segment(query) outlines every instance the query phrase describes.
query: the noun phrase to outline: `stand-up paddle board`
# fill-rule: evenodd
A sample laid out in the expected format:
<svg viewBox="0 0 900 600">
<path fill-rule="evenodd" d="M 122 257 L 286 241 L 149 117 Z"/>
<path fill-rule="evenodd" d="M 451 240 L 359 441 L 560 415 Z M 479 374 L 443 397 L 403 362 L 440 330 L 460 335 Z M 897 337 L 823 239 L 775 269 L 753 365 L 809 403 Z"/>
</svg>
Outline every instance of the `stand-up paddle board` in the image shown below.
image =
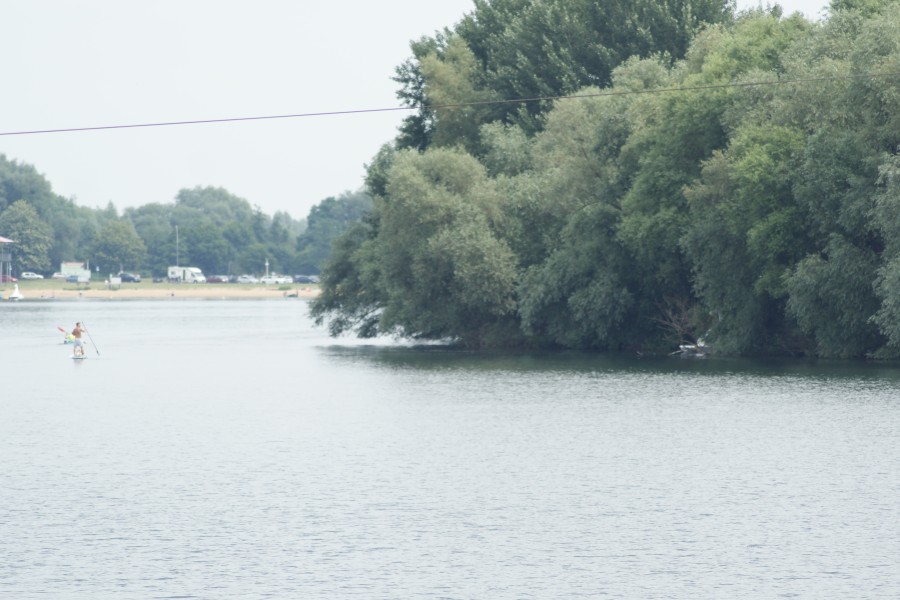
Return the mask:
<svg viewBox="0 0 900 600">
<path fill-rule="evenodd" d="M 88 358 L 87 356 L 71 356 L 72 359 L 77 360 L 82 360 Z"/>
</svg>

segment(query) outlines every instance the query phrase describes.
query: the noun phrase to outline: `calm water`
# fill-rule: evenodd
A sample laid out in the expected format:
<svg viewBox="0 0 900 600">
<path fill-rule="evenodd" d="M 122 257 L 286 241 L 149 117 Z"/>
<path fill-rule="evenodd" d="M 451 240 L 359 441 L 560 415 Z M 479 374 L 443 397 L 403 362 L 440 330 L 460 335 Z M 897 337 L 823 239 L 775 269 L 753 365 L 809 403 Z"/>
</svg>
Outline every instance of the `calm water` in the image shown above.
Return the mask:
<svg viewBox="0 0 900 600">
<path fill-rule="evenodd" d="M 0 598 L 55 598 L 897 598 L 900 586 L 900 369 L 887 366 L 734 361 L 614 360 L 592 356 L 483 354 L 330 338 L 311 325 L 302 300 L 176 301 L 0 303 Z M 90 330 L 89 360 L 73 362 L 56 326 L 69 329 L 80 319 Z"/>
</svg>

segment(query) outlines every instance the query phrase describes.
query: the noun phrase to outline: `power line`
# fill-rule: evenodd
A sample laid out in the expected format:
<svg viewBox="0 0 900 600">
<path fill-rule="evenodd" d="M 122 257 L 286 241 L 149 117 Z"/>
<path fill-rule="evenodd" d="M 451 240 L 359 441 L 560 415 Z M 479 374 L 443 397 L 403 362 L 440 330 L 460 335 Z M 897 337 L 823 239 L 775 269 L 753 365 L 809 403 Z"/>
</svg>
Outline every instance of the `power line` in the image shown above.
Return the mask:
<svg viewBox="0 0 900 600">
<path fill-rule="evenodd" d="M 488 105 L 519 104 L 588 98 L 683 92 L 745 87 L 783 85 L 799 83 L 811 83 L 885 77 L 898 77 L 900 73 L 876 73 L 867 74 L 745 82 L 641 90 L 607 91 L 590 94 L 563 95 L 480 101 L 464 103 L 452 103 L 426 106 L 430 110 L 445 110 Z M 420 107 L 388 107 L 363 109 L 314 112 L 292 114 L 160 122 L 31 130 L 0 132 L 0 136 L 13 136 L 125 129 L 226 123 L 235 122 L 321 117 L 418 110 Z"/>
</svg>

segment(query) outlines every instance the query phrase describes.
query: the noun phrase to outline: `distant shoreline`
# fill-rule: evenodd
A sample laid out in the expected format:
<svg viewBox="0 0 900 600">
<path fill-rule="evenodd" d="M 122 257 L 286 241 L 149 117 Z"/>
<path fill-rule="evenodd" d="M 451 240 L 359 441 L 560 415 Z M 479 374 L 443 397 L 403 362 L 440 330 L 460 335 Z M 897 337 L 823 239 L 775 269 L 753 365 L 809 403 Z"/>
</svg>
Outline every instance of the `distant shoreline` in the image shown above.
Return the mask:
<svg viewBox="0 0 900 600">
<path fill-rule="evenodd" d="M 90 299 L 105 300 L 167 300 L 190 299 L 280 299 L 288 298 L 309 299 L 317 297 L 320 292 L 318 286 L 298 285 L 285 290 L 283 286 L 269 285 L 248 286 L 239 284 L 155 284 L 151 283 L 134 285 L 124 284 L 118 289 L 109 289 L 101 282 L 84 289 L 70 288 L 50 288 L 39 285 L 32 287 L 29 282 L 19 282 L 19 291 L 22 297 L 20 301 L 37 301 Z M 5 284 L 0 290 L 4 302 L 9 301 L 14 288 L 11 284 Z"/>
</svg>

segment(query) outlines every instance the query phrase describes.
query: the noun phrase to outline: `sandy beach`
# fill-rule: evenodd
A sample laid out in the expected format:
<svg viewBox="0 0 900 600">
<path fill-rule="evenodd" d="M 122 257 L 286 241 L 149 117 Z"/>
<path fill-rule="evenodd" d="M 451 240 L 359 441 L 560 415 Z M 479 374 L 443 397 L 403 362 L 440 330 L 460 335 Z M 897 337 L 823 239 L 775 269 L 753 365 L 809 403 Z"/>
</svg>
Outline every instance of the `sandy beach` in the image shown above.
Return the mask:
<svg viewBox="0 0 900 600">
<path fill-rule="evenodd" d="M 319 287 L 298 285 L 286 290 L 276 286 L 228 284 L 214 285 L 170 284 L 143 284 L 131 286 L 125 285 L 118 289 L 108 289 L 101 284 L 92 286 L 87 289 L 66 288 L 60 289 L 30 289 L 27 284 L 18 286 L 23 300 L 29 301 L 44 300 L 92 299 L 105 300 L 156 300 L 201 299 L 314 299 L 319 293 Z M 0 291 L 3 301 L 9 300 L 12 289 L 8 287 Z"/>
</svg>

